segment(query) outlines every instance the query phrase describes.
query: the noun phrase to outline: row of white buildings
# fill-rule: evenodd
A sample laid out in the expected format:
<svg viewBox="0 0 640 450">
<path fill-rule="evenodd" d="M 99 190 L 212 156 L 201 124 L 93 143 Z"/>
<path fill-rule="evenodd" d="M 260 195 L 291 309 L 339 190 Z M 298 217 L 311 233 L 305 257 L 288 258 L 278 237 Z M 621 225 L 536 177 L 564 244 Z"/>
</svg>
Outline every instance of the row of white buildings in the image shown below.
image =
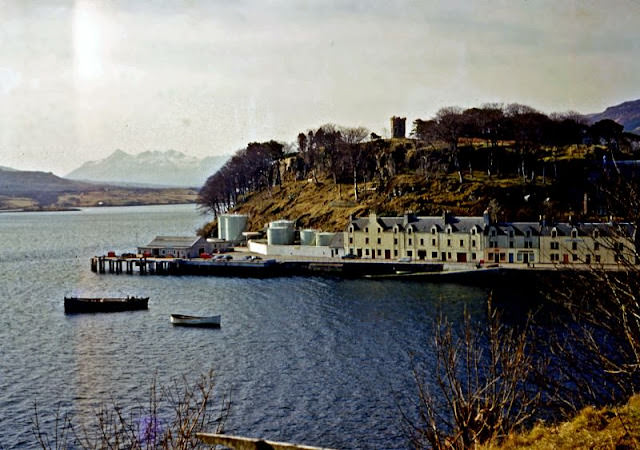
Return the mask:
<svg viewBox="0 0 640 450">
<path fill-rule="evenodd" d="M 558 223 L 530 222 L 492 223 L 487 212 L 481 217 L 455 217 L 446 214 L 438 217 L 421 217 L 407 214 L 401 217 L 382 217 L 372 213 L 368 217 L 352 219 L 344 233 L 344 252 L 358 257 L 384 260 L 403 258 L 427 262 L 466 263 L 530 264 L 589 264 L 618 265 L 622 263 L 638 264 L 638 255 L 635 228 L 629 224 L 599 223 Z"/>
<path fill-rule="evenodd" d="M 409 214 L 398 217 L 378 216 L 373 213 L 366 217 L 351 219 L 345 232 L 325 233 L 308 230 L 296 231 L 294 221 L 278 221 L 270 223 L 265 238 L 264 233 L 244 231 L 247 221 L 238 219 L 230 226 L 224 227 L 221 237 L 214 239 L 191 237 L 158 236 L 149 245 L 138 248 L 139 253 L 150 256 L 188 258 L 195 258 L 241 244 L 250 252 L 270 256 L 285 256 L 319 258 L 334 258 L 349 257 L 373 260 L 406 260 L 430 263 L 466 264 L 534 265 L 538 264 L 561 265 L 581 264 L 611 266 L 639 263 L 640 236 L 636 235 L 635 228 L 627 223 L 566 223 L 524 222 L 492 223 L 487 212 L 481 217 L 457 217 L 446 214 L 439 216 L 417 216 Z"/>
</svg>

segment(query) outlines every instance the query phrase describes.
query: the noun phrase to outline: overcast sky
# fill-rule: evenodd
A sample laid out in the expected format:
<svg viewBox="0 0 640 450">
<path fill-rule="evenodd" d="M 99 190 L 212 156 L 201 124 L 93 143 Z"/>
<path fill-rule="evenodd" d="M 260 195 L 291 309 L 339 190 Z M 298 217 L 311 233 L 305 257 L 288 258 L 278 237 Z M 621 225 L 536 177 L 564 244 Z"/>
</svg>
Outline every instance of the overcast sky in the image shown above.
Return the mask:
<svg viewBox="0 0 640 450">
<path fill-rule="evenodd" d="M 612 105 L 640 97 L 640 0 L 593 1 L 585 0 L 368 1 L 162 0 L 109 1 L 0 0 L 0 166 L 66 174 L 88 160 L 102 159 L 118 148 L 129 153 L 173 149 L 195 156 L 229 154 L 251 142 L 272 139 L 293 143 L 298 133 L 330 122 L 346 126 L 363 126 L 383 135 L 393 114 L 407 117 L 408 129 L 415 118 L 431 118 L 440 107 L 455 105 L 469 107 L 488 102 L 522 102 L 547 113 L 574 110 L 584 113 L 599 112 Z"/>
</svg>

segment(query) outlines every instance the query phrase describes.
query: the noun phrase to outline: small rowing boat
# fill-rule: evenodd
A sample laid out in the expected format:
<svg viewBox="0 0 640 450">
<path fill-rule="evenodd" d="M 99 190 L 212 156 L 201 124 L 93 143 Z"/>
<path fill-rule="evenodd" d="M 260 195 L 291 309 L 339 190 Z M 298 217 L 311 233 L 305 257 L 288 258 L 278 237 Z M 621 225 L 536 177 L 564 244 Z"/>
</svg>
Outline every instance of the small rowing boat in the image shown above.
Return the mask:
<svg viewBox="0 0 640 450">
<path fill-rule="evenodd" d="M 172 324 L 178 326 L 205 327 L 220 327 L 221 315 L 211 316 L 197 316 L 178 314 L 171 314 L 170 319 Z"/>
</svg>

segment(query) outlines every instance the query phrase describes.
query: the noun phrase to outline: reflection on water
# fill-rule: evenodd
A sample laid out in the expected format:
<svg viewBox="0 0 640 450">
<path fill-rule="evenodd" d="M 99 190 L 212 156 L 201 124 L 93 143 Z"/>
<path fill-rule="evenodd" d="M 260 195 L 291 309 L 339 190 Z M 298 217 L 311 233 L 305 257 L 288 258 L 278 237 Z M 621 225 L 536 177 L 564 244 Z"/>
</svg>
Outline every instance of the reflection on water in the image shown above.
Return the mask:
<svg viewBox="0 0 640 450">
<path fill-rule="evenodd" d="M 160 234 L 189 235 L 205 220 L 188 206 L 98 209 L 65 213 L 0 214 L 0 234 L 4 243 L 0 255 L 0 291 L 7 313 L 0 316 L 0 409 L 0 447 L 20 447 L 33 442 L 30 424 L 35 399 L 49 426 L 57 405 L 82 417 L 90 417 L 96 405 L 113 401 L 131 406 L 146 402 L 154 376 L 161 387 L 184 375 L 195 377 L 212 369 L 216 372 L 219 393 L 229 393 L 233 408 L 225 429 L 228 433 L 344 448 L 404 448 L 406 444 L 399 422 L 398 403 L 412 396 L 413 387 L 408 351 L 415 352 L 421 358 L 430 359 L 429 343 L 434 315 L 440 310 L 454 320 L 459 319 L 465 306 L 477 317 L 484 317 L 486 291 L 470 287 L 407 282 L 290 277 L 267 280 L 181 276 L 97 275 L 89 271 L 89 257 L 109 251 L 126 252 Z M 151 297 L 148 311 L 109 314 L 63 315 L 63 295 L 143 295 Z M 169 313 L 222 314 L 221 329 L 193 329 L 170 326 Z"/>
</svg>

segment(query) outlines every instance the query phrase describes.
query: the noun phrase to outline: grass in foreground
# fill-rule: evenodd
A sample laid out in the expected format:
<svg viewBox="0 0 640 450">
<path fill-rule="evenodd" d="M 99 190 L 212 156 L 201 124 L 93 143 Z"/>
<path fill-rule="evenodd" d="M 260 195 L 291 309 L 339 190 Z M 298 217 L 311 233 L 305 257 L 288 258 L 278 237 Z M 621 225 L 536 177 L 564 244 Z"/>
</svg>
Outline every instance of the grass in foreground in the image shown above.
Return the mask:
<svg viewBox="0 0 640 450">
<path fill-rule="evenodd" d="M 488 450 L 507 449 L 531 449 L 535 450 L 550 449 L 575 449 L 579 448 L 600 449 L 631 449 L 640 448 L 640 395 L 632 396 L 628 403 L 619 407 L 606 407 L 598 410 L 592 407 L 584 408 L 573 420 L 557 425 L 536 425 L 532 430 L 525 434 L 511 435 L 500 445 L 488 445 L 480 447 Z"/>
</svg>

